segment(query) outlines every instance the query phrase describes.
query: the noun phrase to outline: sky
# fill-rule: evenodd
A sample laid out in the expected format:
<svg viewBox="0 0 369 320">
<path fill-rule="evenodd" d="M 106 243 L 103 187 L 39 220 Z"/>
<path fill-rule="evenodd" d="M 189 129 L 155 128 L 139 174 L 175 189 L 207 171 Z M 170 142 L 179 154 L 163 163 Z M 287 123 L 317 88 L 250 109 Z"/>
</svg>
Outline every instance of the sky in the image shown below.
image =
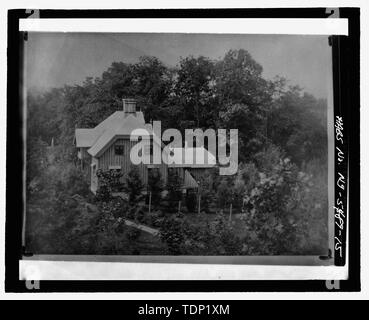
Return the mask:
<svg viewBox="0 0 369 320">
<path fill-rule="evenodd" d="M 330 65 L 331 53 L 327 36 L 289 35 L 243 35 L 221 34 L 153 34 L 122 33 L 118 34 L 106 33 L 42 33 L 30 32 L 27 44 L 27 88 L 45 89 L 53 87 L 60 87 L 66 85 L 81 84 L 86 77 L 99 77 L 114 62 L 122 61 L 129 63 L 137 62 L 140 56 L 146 55 L 155 56 L 168 66 L 177 66 L 181 57 L 192 55 L 196 57 L 201 55 L 214 59 L 221 59 L 229 49 L 246 49 L 263 68 L 263 76 L 267 79 L 272 79 L 276 76 L 282 76 L 288 79 L 290 85 L 298 85 L 318 98 L 327 98 L 328 83 L 331 79 L 331 69 Z"/>
</svg>

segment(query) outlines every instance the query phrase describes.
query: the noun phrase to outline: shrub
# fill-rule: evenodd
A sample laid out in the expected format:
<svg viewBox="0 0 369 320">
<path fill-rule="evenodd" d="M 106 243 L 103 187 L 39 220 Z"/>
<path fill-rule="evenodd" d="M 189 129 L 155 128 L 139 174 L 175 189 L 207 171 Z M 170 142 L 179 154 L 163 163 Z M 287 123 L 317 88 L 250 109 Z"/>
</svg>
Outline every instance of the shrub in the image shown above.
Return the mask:
<svg viewBox="0 0 369 320">
<path fill-rule="evenodd" d="M 216 247 L 216 255 L 237 255 L 241 254 L 242 249 L 242 245 L 241 240 L 237 237 L 232 225 L 223 214 L 218 213 L 214 222 L 212 226 L 212 232 L 215 236 L 212 244 L 215 249 Z"/>
<path fill-rule="evenodd" d="M 148 191 L 151 192 L 151 200 L 153 205 L 157 206 L 160 204 L 161 200 L 161 194 L 163 190 L 163 183 L 160 172 L 159 170 L 149 170 L 148 181 Z"/>
<path fill-rule="evenodd" d="M 127 218 L 131 219 L 138 222 L 142 222 L 144 221 L 145 213 L 145 206 L 141 203 L 131 204 L 128 206 L 127 213 Z"/>
<path fill-rule="evenodd" d="M 201 211 L 208 212 L 212 209 L 211 208 L 215 201 L 215 191 L 213 185 L 213 178 L 211 174 L 207 172 L 201 177 L 200 182 L 200 184 L 199 189 L 200 187 L 201 203 Z"/>
<path fill-rule="evenodd" d="M 319 188 L 317 192 L 312 190 L 313 185 L 312 176 L 298 170 L 296 166 L 291 163 L 287 157 L 268 169 L 269 172 L 259 174 L 259 180 L 249 194 L 245 194 L 245 199 L 246 207 L 248 212 L 245 220 L 248 232 L 247 246 L 250 254 L 312 254 L 315 249 L 315 255 L 324 252 L 323 248 L 326 248 L 327 244 L 315 221 L 322 221 L 325 217 L 322 206 L 324 201 L 319 201 L 326 198 L 326 191 Z M 316 235 L 309 234 L 312 230 Z M 314 240 L 314 245 L 310 245 L 312 240 Z M 316 234 L 320 234 L 317 240 Z"/>
<path fill-rule="evenodd" d="M 123 175 L 119 170 L 108 170 L 104 171 L 100 169 L 99 169 L 96 174 L 99 180 L 99 187 L 96 193 L 96 200 L 99 201 L 109 201 L 112 197 L 112 192 L 115 192 L 120 190 L 122 185 L 120 181 L 120 180 Z"/>
<path fill-rule="evenodd" d="M 195 212 L 197 204 L 197 194 L 196 192 L 192 190 L 188 190 L 186 194 L 186 196 L 185 200 L 186 206 L 189 212 Z"/>
<path fill-rule="evenodd" d="M 99 205 L 100 211 L 104 214 L 110 214 L 115 218 L 124 217 L 125 214 L 127 210 L 127 204 L 122 198 L 118 197 L 113 197 L 115 198 L 112 198 L 107 201 L 101 202 Z"/>
<path fill-rule="evenodd" d="M 232 178 L 228 177 L 222 177 L 218 186 L 217 195 L 217 203 L 220 208 L 227 208 L 230 204 L 232 201 L 232 195 L 233 197 L 232 190 Z"/>
<path fill-rule="evenodd" d="M 112 199 L 111 189 L 106 185 L 100 185 L 97 191 L 96 192 L 95 199 L 99 202 L 105 202 L 110 201 L 111 197 Z"/>
<path fill-rule="evenodd" d="M 141 230 L 140 230 L 136 228 L 131 228 L 126 234 L 127 239 L 130 241 L 137 241 L 139 238 L 141 234 Z"/>
<path fill-rule="evenodd" d="M 287 160 L 281 161 L 279 165 L 275 167 L 275 172 L 271 174 L 260 173 L 259 182 L 249 195 L 245 195 L 245 202 L 250 210 L 247 221 L 250 234 L 254 234 L 256 238 L 253 242 L 261 252 L 260 254 L 285 254 L 294 248 L 290 245 L 296 245 L 296 228 L 293 218 L 287 208 L 288 202 L 291 196 L 292 189 L 297 186 L 296 171 Z"/>
<path fill-rule="evenodd" d="M 129 203 L 133 203 L 140 199 L 141 194 L 143 189 L 143 186 L 141 178 L 137 166 L 132 166 L 126 178 L 125 184 L 124 187 L 125 192 L 129 195 Z"/>
<path fill-rule="evenodd" d="M 230 223 L 225 216 L 219 214 L 213 222 L 209 222 L 205 216 L 196 223 L 189 222 L 184 215 L 176 215 L 178 214 L 165 218 L 160 229 L 160 234 L 162 241 L 166 243 L 168 249 L 168 253 L 176 255 L 180 254 L 201 255 L 237 255 L 241 254 L 242 246 L 241 240 L 235 235 L 235 231 Z"/>
<path fill-rule="evenodd" d="M 164 218 L 163 212 L 159 210 L 155 211 L 153 211 L 150 213 L 147 212 L 143 215 L 142 219 L 142 223 L 153 227 L 158 228 L 160 227 L 162 222 Z"/>
<path fill-rule="evenodd" d="M 223 176 L 219 178 L 217 194 L 216 195 L 217 203 L 218 207 L 224 209 L 229 210 L 230 205 L 232 204 L 233 208 L 241 211 L 243 208 L 243 200 L 244 194 L 247 188 L 246 183 L 240 170 L 237 175 L 233 176 Z"/>
<path fill-rule="evenodd" d="M 160 237 L 163 242 L 166 243 L 167 247 L 168 253 L 174 255 L 178 255 L 183 254 L 183 244 L 185 239 L 182 225 L 183 223 L 183 219 L 175 215 L 176 216 L 171 216 L 164 219 L 160 228 Z"/>
<path fill-rule="evenodd" d="M 169 171 L 168 174 L 167 190 L 168 190 L 167 198 L 168 204 L 168 209 L 170 212 L 174 212 L 177 210 L 178 200 L 179 202 L 182 198 L 182 186 L 181 179 L 177 172 L 175 171 Z"/>
<path fill-rule="evenodd" d="M 99 221 L 93 231 L 96 235 L 95 253 L 100 254 L 127 254 L 127 243 L 126 239 L 124 235 L 127 229 L 124 220 L 120 218 L 115 218 L 112 214 L 107 213 L 99 215 Z"/>
</svg>

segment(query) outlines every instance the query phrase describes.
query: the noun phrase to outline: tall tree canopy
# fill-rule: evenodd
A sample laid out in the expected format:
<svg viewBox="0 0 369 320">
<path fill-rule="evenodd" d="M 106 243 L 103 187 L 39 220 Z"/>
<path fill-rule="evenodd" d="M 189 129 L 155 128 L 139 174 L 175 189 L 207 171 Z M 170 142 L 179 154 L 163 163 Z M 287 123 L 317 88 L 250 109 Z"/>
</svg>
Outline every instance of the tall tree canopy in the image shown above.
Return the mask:
<svg viewBox="0 0 369 320">
<path fill-rule="evenodd" d="M 53 89 L 41 94 L 29 93 L 28 98 L 28 135 L 34 142 L 40 139 L 49 145 L 53 137 L 57 143 L 71 148 L 76 127 L 94 127 L 115 111 L 122 108 L 122 98 L 137 98 L 139 107 L 144 111 L 146 121 L 157 120 L 162 121 L 162 128 L 174 127 L 183 131 L 186 128 L 222 128 L 239 130 L 239 157 L 241 161 L 252 160 L 254 155 L 272 144 L 282 148 L 298 165 L 313 159 L 326 160 L 326 101 L 318 99 L 296 87 L 288 87 L 285 79 L 265 80 L 262 75 L 262 66 L 255 61 L 247 50 L 241 49 L 228 51 L 223 58 L 214 61 L 202 56 L 181 58 L 178 66 L 174 68 L 169 67 L 155 57 L 144 56 L 136 63 L 114 62 L 99 78 L 87 78 L 82 84 Z"/>
</svg>

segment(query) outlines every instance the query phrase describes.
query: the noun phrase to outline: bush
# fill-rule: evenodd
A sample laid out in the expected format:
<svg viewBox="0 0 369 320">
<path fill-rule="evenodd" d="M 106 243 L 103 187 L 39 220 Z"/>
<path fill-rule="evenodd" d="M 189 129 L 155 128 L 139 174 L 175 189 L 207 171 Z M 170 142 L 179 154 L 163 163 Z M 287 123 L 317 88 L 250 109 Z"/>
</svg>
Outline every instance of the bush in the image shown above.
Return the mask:
<svg viewBox="0 0 369 320">
<path fill-rule="evenodd" d="M 185 200 L 186 206 L 188 210 L 188 212 L 192 213 L 195 212 L 197 205 L 197 194 L 196 192 L 192 190 L 188 190 L 186 194 L 186 196 Z"/>
<path fill-rule="evenodd" d="M 212 231 L 215 236 L 212 244 L 214 249 L 216 247 L 215 253 L 218 255 L 241 255 L 242 245 L 241 240 L 237 237 L 232 225 L 227 219 L 225 215 L 218 213 L 212 227 Z"/>
<path fill-rule="evenodd" d="M 168 208 L 169 212 L 176 212 L 177 210 L 178 203 L 182 198 L 182 185 L 180 176 L 178 175 L 176 171 L 169 171 L 168 174 L 167 190 L 168 190 L 167 198 L 168 204 Z"/>
<path fill-rule="evenodd" d="M 126 234 L 127 239 L 130 241 L 137 241 L 139 238 L 141 234 L 141 230 L 140 230 L 136 228 L 131 228 Z"/>
<path fill-rule="evenodd" d="M 217 205 L 221 208 L 228 208 L 232 200 L 233 195 L 232 190 L 232 177 L 222 177 L 218 186 L 217 195 Z"/>
<path fill-rule="evenodd" d="M 161 200 L 161 194 L 163 190 L 163 183 L 160 172 L 159 170 L 149 170 L 148 181 L 148 191 L 151 192 L 151 201 L 154 206 L 158 206 L 160 204 Z"/>
<path fill-rule="evenodd" d="M 112 192 L 116 192 L 121 191 L 122 187 L 122 183 L 120 181 L 121 177 L 122 179 L 123 173 L 119 170 L 108 170 L 104 171 L 100 169 L 96 173 L 99 180 L 99 187 L 96 193 L 96 199 L 99 201 L 108 201 L 110 200 L 112 196 Z"/>
<path fill-rule="evenodd" d="M 113 215 L 106 212 L 106 214 L 101 214 L 99 217 L 99 221 L 97 225 L 91 231 L 95 233 L 96 235 L 95 251 L 98 254 L 127 254 L 127 242 L 126 237 L 124 237 L 127 228 L 123 219 L 119 218 L 115 218 Z"/>
<path fill-rule="evenodd" d="M 131 203 L 135 203 L 138 199 L 139 201 L 143 188 L 143 186 L 141 178 L 137 166 L 132 166 L 127 176 L 124 187 L 125 192 L 129 195 L 129 202 Z"/>
<path fill-rule="evenodd" d="M 100 185 L 96 192 L 95 199 L 95 200 L 99 202 L 106 202 L 111 200 L 112 199 L 112 195 L 111 190 L 107 185 Z"/>
<path fill-rule="evenodd" d="M 177 216 L 171 216 L 164 219 L 160 228 L 160 237 L 163 242 L 166 243 L 167 247 L 168 253 L 172 255 L 178 255 L 183 254 L 184 233 L 182 225 L 183 223 L 183 219 Z"/>
<path fill-rule="evenodd" d="M 161 225 L 163 220 L 164 220 L 164 215 L 162 211 L 158 210 L 150 213 L 146 212 L 142 218 L 142 223 L 155 228 L 160 228 Z"/>
<path fill-rule="evenodd" d="M 264 254 L 268 255 L 289 254 L 323 254 L 327 247 L 326 239 L 322 238 L 323 232 L 317 230 L 316 219 L 321 222 L 326 218 L 323 205 L 321 200 L 326 198 L 326 190 L 319 188 L 320 196 L 312 190 L 313 185 L 312 176 L 298 170 L 296 166 L 291 163 L 288 158 L 280 159 L 268 173 L 260 173 L 258 181 L 250 194 L 246 194 L 244 199 L 248 210 L 246 221 L 248 233 L 247 246 L 250 254 Z M 310 244 L 313 239 L 315 244 Z M 315 238 L 311 233 L 315 233 Z"/>
<path fill-rule="evenodd" d="M 218 207 L 222 209 L 229 210 L 231 203 L 233 208 L 241 211 L 243 208 L 243 199 L 246 187 L 244 181 L 239 175 L 231 177 L 222 177 L 218 186 L 217 197 L 217 203 Z"/>
<path fill-rule="evenodd" d="M 27 170 L 26 179 L 27 187 L 29 187 L 30 182 L 34 179 L 39 179 L 42 175 L 47 165 L 47 145 L 44 141 L 39 138 L 38 139 L 34 138 L 30 138 L 27 142 L 27 152 L 26 156 L 27 164 Z"/>
<path fill-rule="evenodd" d="M 127 210 L 127 218 L 139 222 L 143 222 L 145 217 L 145 213 L 144 209 L 145 209 L 144 205 L 140 204 L 130 204 Z"/>
<path fill-rule="evenodd" d="M 127 204 L 124 200 L 119 197 L 115 197 L 110 199 L 108 200 L 110 201 L 105 201 L 100 203 L 99 205 L 100 211 L 104 214 L 110 214 L 115 218 L 117 218 L 124 217 L 127 210 L 128 205 Z"/>
<path fill-rule="evenodd" d="M 206 215 L 196 223 L 192 223 L 186 219 L 185 215 L 175 215 L 165 218 L 160 229 L 160 234 L 162 241 L 166 243 L 168 249 L 168 253 L 176 255 L 182 254 L 183 255 L 238 255 L 242 253 L 242 241 L 235 235 L 235 231 L 230 223 L 225 216 L 219 214 L 212 223 L 207 220 Z"/>
<path fill-rule="evenodd" d="M 215 192 L 213 184 L 213 179 L 212 175 L 208 172 L 207 172 L 201 177 L 200 182 L 200 184 L 199 189 L 200 187 L 201 201 L 201 211 L 208 212 L 210 212 L 212 206 L 214 205 L 216 197 L 215 196 Z"/>
<path fill-rule="evenodd" d="M 49 167 L 45 168 L 43 173 L 38 177 L 38 182 L 37 195 L 47 197 L 51 194 L 55 195 L 60 194 L 64 194 L 68 196 L 72 196 L 77 194 L 85 197 L 89 195 L 90 193 L 89 185 L 88 185 L 86 177 L 83 172 L 78 169 L 74 164 L 63 162 L 59 162 Z"/>
</svg>

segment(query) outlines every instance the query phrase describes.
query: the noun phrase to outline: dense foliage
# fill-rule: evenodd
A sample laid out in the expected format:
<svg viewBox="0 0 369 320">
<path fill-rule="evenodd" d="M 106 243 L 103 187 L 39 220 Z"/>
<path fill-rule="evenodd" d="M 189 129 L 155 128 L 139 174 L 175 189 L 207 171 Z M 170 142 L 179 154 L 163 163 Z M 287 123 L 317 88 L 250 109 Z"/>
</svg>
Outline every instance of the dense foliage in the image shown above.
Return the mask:
<svg viewBox="0 0 369 320">
<path fill-rule="evenodd" d="M 168 180 L 167 183 L 166 187 L 167 191 L 167 197 L 168 210 L 172 212 L 175 212 L 178 206 L 178 202 L 182 200 L 182 182 L 180 177 L 176 170 L 169 170 Z"/>
<path fill-rule="evenodd" d="M 140 199 L 141 197 L 141 193 L 144 187 L 137 166 L 133 165 L 128 173 L 123 187 L 125 191 L 129 196 L 129 201 L 130 203 L 134 203 Z"/>
<path fill-rule="evenodd" d="M 261 65 L 256 62 L 246 50 L 229 50 L 223 58 L 214 61 L 202 56 L 182 58 L 176 68 L 170 68 L 154 57 L 143 57 L 136 63 L 115 62 L 98 78 L 87 78 L 82 84 L 51 89 L 45 92 L 29 92 L 27 104 L 27 185 L 28 239 L 33 250 L 45 253 L 131 253 L 141 251 L 131 244 L 144 236 L 128 229 L 122 221 L 122 212 L 136 220 L 141 220 L 160 229 L 166 252 L 178 254 L 309 254 L 326 251 L 327 235 L 327 164 L 326 101 L 318 99 L 296 87 L 289 87 L 285 79 L 267 80 L 263 78 Z M 186 216 L 176 214 L 179 202 L 182 198 L 180 178 L 174 173 L 169 174 L 165 209 L 160 207 L 164 186 L 159 175 L 150 175 L 148 188 L 152 195 L 152 204 L 170 215 L 152 212 L 150 218 L 145 207 L 137 204 L 143 187 L 137 170 L 133 169 L 127 176 L 125 185 L 121 185 L 119 173 L 99 173 L 101 180 L 94 211 L 85 202 L 93 202 L 83 173 L 77 166 L 76 150 L 73 145 L 75 127 L 94 127 L 115 111 L 122 108 L 121 98 L 136 98 L 148 122 L 152 120 L 162 120 L 162 129 L 173 127 L 182 130 L 186 128 L 239 129 L 239 169 L 236 175 L 226 177 L 210 172 L 201 180 L 199 194 L 190 193 L 184 198 L 183 210 L 190 214 L 195 212 L 199 195 L 203 220 L 191 224 Z M 111 197 L 112 191 L 125 191 L 129 197 L 128 201 L 118 202 Z M 242 214 L 242 219 L 228 217 L 232 207 L 233 214 Z M 75 200 L 74 195 L 82 196 L 84 202 Z M 235 226 L 232 219 L 238 219 Z M 206 216 L 212 216 L 211 222 Z"/>
</svg>

